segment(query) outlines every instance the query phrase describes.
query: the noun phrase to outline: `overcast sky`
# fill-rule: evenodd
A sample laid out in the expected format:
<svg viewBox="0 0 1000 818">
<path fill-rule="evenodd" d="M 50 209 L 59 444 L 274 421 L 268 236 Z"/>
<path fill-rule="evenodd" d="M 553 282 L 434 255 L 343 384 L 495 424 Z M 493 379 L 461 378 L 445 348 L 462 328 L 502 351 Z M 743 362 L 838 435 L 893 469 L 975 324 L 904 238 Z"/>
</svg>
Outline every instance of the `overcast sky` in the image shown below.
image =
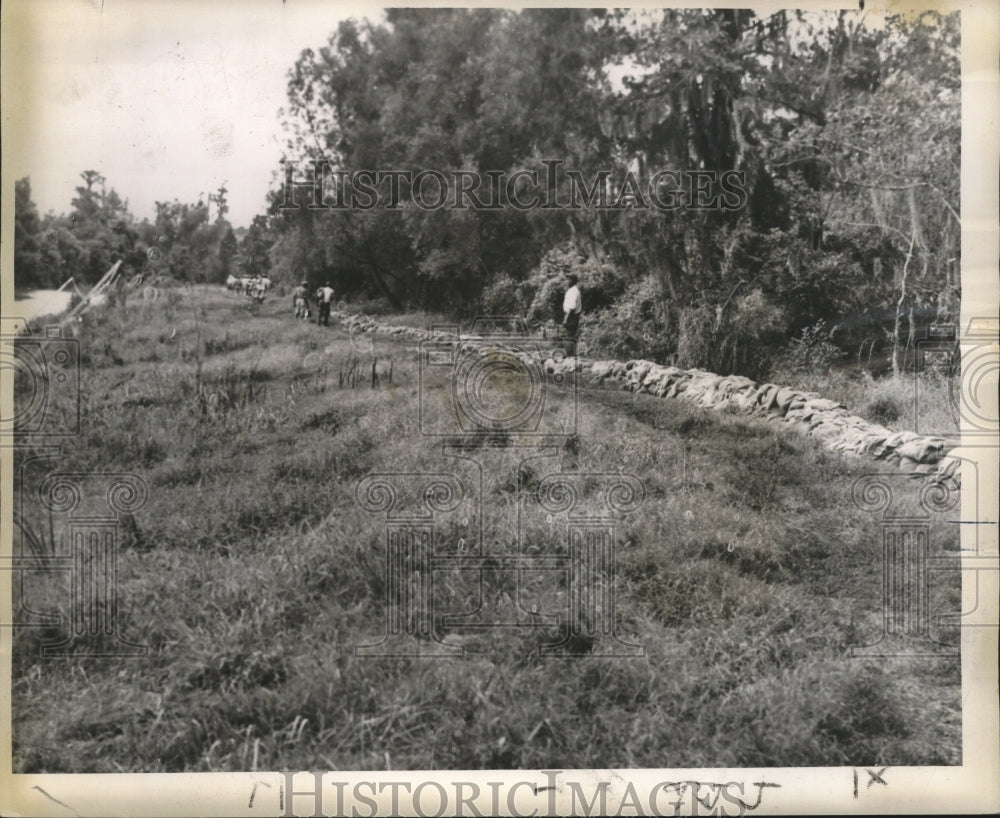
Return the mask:
<svg viewBox="0 0 1000 818">
<path fill-rule="evenodd" d="M 285 103 L 287 73 L 304 47 L 321 47 L 341 19 L 353 16 L 381 17 L 379 10 L 348 3 L 307 0 L 229 0 L 220 3 L 201 0 L 103 0 L 53 0 L 33 0 L 4 10 L 5 67 L 22 92 L 16 101 L 7 95 L 4 126 L 5 165 L 12 178 L 31 177 L 33 198 L 41 211 L 69 212 L 81 170 L 97 169 L 128 202 L 135 217 L 152 217 L 156 200 L 196 201 L 200 194 L 228 184 L 231 223 L 245 227 L 264 207 L 264 197 L 284 147 L 278 111 Z"/>
</svg>

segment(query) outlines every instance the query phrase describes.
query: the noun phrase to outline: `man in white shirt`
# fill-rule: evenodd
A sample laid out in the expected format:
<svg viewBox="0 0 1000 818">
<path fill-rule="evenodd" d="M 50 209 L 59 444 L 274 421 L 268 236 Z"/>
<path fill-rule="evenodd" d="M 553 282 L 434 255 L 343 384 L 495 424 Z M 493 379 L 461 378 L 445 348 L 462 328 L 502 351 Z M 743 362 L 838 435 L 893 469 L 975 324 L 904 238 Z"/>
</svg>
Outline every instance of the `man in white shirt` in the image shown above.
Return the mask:
<svg viewBox="0 0 1000 818">
<path fill-rule="evenodd" d="M 309 315 L 307 286 L 308 282 L 304 280 L 293 291 L 293 302 L 296 318 L 308 319 Z"/>
<path fill-rule="evenodd" d="M 576 340 L 582 309 L 582 301 L 581 294 L 578 284 L 578 277 L 572 273 L 567 276 L 569 286 L 565 294 L 563 304 L 564 317 L 563 324 L 565 331 L 565 353 L 567 357 L 576 357 Z"/>
<path fill-rule="evenodd" d="M 334 290 L 330 287 L 330 283 L 326 282 L 325 286 L 321 287 L 317 290 L 316 296 L 319 310 L 317 319 L 317 323 L 325 326 L 329 326 L 329 322 L 331 307 L 334 295 Z"/>
</svg>

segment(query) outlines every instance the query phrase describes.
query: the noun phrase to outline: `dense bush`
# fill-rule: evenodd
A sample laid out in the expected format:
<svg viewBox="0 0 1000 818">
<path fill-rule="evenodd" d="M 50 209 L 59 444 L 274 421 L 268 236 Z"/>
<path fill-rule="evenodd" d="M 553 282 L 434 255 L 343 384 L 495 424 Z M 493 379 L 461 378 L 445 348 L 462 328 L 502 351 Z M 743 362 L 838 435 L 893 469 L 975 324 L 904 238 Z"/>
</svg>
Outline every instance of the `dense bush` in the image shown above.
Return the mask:
<svg viewBox="0 0 1000 818">
<path fill-rule="evenodd" d="M 664 317 L 663 300 L 659 285 L 652 279 L 647 277 L 631 284 L 613 305 L 586 317 L 583 323 L 583 341 L 586 346 L 585 352 L 592 357 L 621 359 L 644 358 L 665 362 L 671 359 L 672 343 Z"/>
<path fill-rule="evenodd" d="M 535 270 L 519 287 L 522 301 L 527 305 L 528 320 L 534 323 L 544 323 L 550 320 L 562 321 L 562 303 L 567 284 L 567 275 L 577 274 L 582 295 L 585 314 L 591 314 L 612 305 L 628 286 L 627 276 L 612 264 L 587 257 L 571 245 L 562 245 L 547 252 Z"/>
<path fill-rule="evenodd" d="M 482 299 L 483 313 L 489 315 L 512 315 L 523 316 L 527 311 L 522 292 L 522 285 L 509 276 L 505 275 L 493 281 L 485 290 Z"/>
<path fill-rule="evenodd" d="M 830 340 L 836 329 L 828 327 L 825 321 L 821 321 L 804 329 L 799 336 L 791 341 L 775 362 L 773 372 L 781 376 L 789 376 L 794 377 L 827 374 L 837 360 L 843 357 L 841 349 Z"/>
<path fill-rule="evenodd" d="M 544 325 L 550 322 L 562 322 L 562 304 L 567 284 L 567 275 L 577 274 L 586 316 L 612 307 L 630 285 L 626 275 L 613 264 L 588 257 L 568 243 L 550 250 L 525 279 L 518 281 L 507 275 L 500 276 L 485 290 L 482 298 L 483 312 L 495 315 L 522 315 L 534 326 Z"/>
<path fill-rule="evenodd" d="M 680 316 L 679 338 L 677 346 L 677 365 L 684 367 L 705 369 L 723 374 L 737 373 L 758 378 L 768 371 L 773 356 L 782 337 L 787 319 L 785 310 L 757 288 L 733 300 L 730 306 L 713 307 L 703 304 L 682 310 Z"/>
</svg>

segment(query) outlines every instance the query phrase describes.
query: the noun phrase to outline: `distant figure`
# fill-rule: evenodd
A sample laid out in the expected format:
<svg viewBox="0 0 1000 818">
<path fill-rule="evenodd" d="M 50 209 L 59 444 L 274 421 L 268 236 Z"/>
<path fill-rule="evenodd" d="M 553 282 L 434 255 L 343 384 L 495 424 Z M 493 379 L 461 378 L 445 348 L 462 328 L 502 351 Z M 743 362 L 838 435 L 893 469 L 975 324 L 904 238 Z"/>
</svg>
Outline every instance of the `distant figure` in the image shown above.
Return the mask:
<svg viewBox="0 0 1000 818">
<path fill-rule="evenodd" d="M 578 286 L 578 276 L 570 273 L 567 278 L 569 286 L 564 296 L 563 309 L 564 315 L 563 324 L 565 331 L 565 353 L 567 357 L 575 357 L 577 333 L 582 312 L 582 299 L 580 290 Z"/>
<path fill-rule="evenodd" d="M 251 297 L 258 303 L 262 303 L 264 300 L 266 292 L 266 288 L 259 277 L 252 279 L 250 293 Z"/>
<path fill-rule="evenodd" d="M 307 285 L 307 281 L 303 280 L 300 285 L 293 290 L 293 300 L 295 318 L 308 319 L 309 315 Z"/>
<path fill-rule="evenodd" d="M 329 326 L 329 321 L 331 306 L 334 296 L 334 292 L 328 281 L 326 284 L 318 289 L 316 295 L 319 308 L 317 323 L 325 326 Z"/>
</svg>

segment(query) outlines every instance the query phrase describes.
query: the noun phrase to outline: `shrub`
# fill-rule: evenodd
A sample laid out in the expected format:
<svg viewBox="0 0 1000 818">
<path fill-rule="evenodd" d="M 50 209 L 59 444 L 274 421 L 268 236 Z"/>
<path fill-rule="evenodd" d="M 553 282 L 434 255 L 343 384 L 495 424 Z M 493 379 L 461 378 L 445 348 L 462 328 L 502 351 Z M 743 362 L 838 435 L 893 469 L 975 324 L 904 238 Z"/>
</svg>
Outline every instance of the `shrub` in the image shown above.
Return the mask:
<svg viewBox="0 0 1000 818">
<path fill-rule="evenodd" d="M 733 300 L 731 308 L 728 304 L 715 306 L 704 303 L 681 310 L 677 354 L 678 366 L 701 368 L 721 374 L 737 373 L 756 378 L 763 376 L 769 369 L 774 350 L 782 337 L 787 320 L 783 307 L 770 300 L 760 289 L 755 289 Z"/>
<path fill-rule="evenodd" d="M 563 276 L 556 277 L 549 273 L 543 277 L 537 274 L 530 279 L 524 289 L 525 299 L 528 303 L 527 316 L 528 321 L 533 324 L 543 324 L 552 321 L 561 321 L 563 316 L 562 305 L 565 287 L 565 280 Z"/>
<path fill-rule="evenodd" d="M 680 310 L 677 350 L 677 365 L 687 368 L 693 367 L 710 368 L 714 343 L 713 340 L 715 319 L 712 311 L 707 304 Z"/>
<path fill-rule="evenodd" d="M 669 359 L 672 351 L 672 340 L 669 336 L 663 314 L 663 298 L 659 286 L 654 279 L 647 277 L 630 285 L 613 305 L 585 318 L 583 325 L 583 334 L 587 354 L 598 357 L 607 357 L 624 359 L 640 357 L 665 362 Z"/>
<path fill-rule="evenodd" d="M 901 408 L 895 399 L 889 396 L 881 396 L 869 402 L 863 411 L 864 416 L 882 425 L 889 426 L 899 420 L 903 413 Z"/>
<path fill-rule="evenodd" d="M 585 315 L 609 308 L 626 289 L 628 282 L 624 274 L 615 266 L 583 255 L 571 245 L 564 245 L 549 251 L 526 279 L 519 282 L 505 276 L 498 279 L 484 292 L 482 302 L 485 311 L 494 314 L 512 314 L 525 315 L 530 323 L 537 326 L 562 319 L 562 303 L 566 285 L 566 277 L 571 273 L 578 275 Z"/>
<path fill-rule="evenodd" d="M 523 297 L 523 285 L 508 276 L 504 275 L 499 277 L 488 286 L 482 295 L 483 312 L 490 315 L 525 315 L 526 307 Z"/>
<path fill-rule="evenodd" d="M 815 324 L 804 329 L 799 337 L 792 340 L 777 360 L 772 371 L 783 375 L 800 376 L 819 375 L 826 374 L 837 360 L 844 354 L 830 339 L 837 328 L 827 326 L 825 321 L 821 320 Z"/>
</svg>

